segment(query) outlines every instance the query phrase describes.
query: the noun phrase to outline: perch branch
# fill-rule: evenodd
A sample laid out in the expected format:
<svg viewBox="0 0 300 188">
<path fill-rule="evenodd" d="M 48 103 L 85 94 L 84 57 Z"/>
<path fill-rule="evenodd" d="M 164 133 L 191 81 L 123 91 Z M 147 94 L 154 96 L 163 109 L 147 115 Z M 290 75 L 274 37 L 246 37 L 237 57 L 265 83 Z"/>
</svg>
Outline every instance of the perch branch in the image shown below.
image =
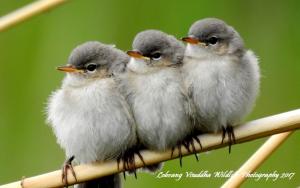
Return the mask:
<svg viewBox="0 0 300 188">
<path fill-rule="evenodd" d="M 236 142 L 239 143 L 245 142 L 264 137 L 283 132 L 295 130 L 300 128 L 300 109 L 279 114 L 248 122 L 235 128 L 235 132 Z M 116 161 L 109 161 L 104 163 L 99 163 L 79 165 L 74 167 L 77 177 L 78 183 L 120 172 L 124 169 L 121 168 L 118 170 Z M 46 188 L 53 187 L 62 187 L 63 185 L 61 178 L 61 170 L 28 178 L 23 180 L 23 188 L 33 188 L 42 187 Z M 221 134 L 205 134 L 200 136 L 199 136 L 202 146 L 202 151 L 199 145 L 195 142 L 197 152 L 202 152 L 227 146 L 228 141 L 227 137 L 222 145 L 221 142 L 222 137 Z M 163 152 L 157 152 L 145 150 L 141 152 L 142 155 L 146 164 L 153 164 L 165 161 L 170 160 L 171 152 L 170 150 Z M 21 188 L 20 181 L 0 186 L 0 188 Z M 137 168 L 144 166 L 142 162 L 137 156 L 135 160 Z M 70 184 L 75 184 L 75 178 L 69 173 L 68 179 Z M 182 146 L 182 151 L 183 155 L 190 155 L 190 153 Z M 173 159 L 178 157 L 178 151 L 176 150 L 173 155 Z"/>
<path fill-rule="evenodd" d="M 291 135 L 292 131 L 283 133 L 275 135 L 274 135 L 270 138 L 252 155 L 243 165 L 239 170 L 235 172 L 235 174 L 226 181 L 222 187 L 223 188 L 227 188 L 238 187 L 247 179 L 246 175 L 251 173 L 255 171 L 275 150 Z"/>
<path fill-rule="evenodd" d="M 46 11 L 59 5 L 67 1 L 68 0 L 40 0 L 34 2 L 19 9 L 0 18 L 0 32 L 13 26 L 32 17 L 36 15 Z"/>
</svg>

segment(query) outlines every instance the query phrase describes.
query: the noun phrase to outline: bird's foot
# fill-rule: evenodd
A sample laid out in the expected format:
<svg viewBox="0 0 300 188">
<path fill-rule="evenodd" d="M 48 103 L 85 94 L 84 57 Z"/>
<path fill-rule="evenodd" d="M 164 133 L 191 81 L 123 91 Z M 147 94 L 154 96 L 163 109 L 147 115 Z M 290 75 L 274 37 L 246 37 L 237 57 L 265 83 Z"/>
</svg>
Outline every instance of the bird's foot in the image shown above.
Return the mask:
<svg viewBox="0 0 300 188">
<path fill-rule="evenodd" d="M 135 155 L 136 153 L 142 162 L 145 167 L 146 165 L 142 156 L 137 148 L 130 148 L 132 149 L 128 149 L 122 156 L 117 159 L 118 171 L 120 168 L 120 164 L 122 160 L 123 168 L 123 176 L 126 181 L 126 175 L 125 171 L 129 171 L 130 173 L 134 173 L 135 178 L 137 179 L 136 168 L 135 159 Z"/>
<path fill-rule="evenodd" d="M 197 161 L 199 161 L 197 154 L 196 148 L 195 146 L 195 142 L 193 141 L 196 141 L 200 147 L 201 151 L 202 149 L 202 145 L 200 141 L 200 140 L 197 135 L 192 135 L 188 137 L 184 140 L 184 143 L 186 144 L 184 144 L 186 148 L 190 148 L 190 146 L 192 147 L 191 151 L 189 149 L 187 150 L 193 153 L 194 153 L 194 155 Z"/>
<path fill-rule="evenodd" d="M 179 143 L 175 146 L 171 148 L 171 159 L 173 156 L 173 154 L 176 148 L 178 149 L 178 153 L 180 165 L 181 168 L 182 166 L 182 150 L 181 149 L 182 143 L 181 142 Z"/>
<path fill-rule="evenodd" d="M 234 131 L 233 127 L 230 125 L 229 125 L 225 127 L 222 127 L 222 145 L 227 134 L 228 138 L 228 143 L 229 149 L 229 153 L 231 153 L 231 148 L 232 144 L 235 144 L 236 142 Z"/>
<path fill-rule="evenodd" d="M 73 159 L 74 161 L 74 156 L 71 156 L 70 158 L 65 161 L 63 166 L 62 169 L 62 181 L 64 185 L 64 187 L 68 187 L 68 180 L 67 178 L 68 174 L 68 170 L 70 169 L 72 174 L 76 181 L 77 183 L 77 178 L 74 170 L 72 164 Z"/>
<path fill-rule="evenodd" d="M 199 161 L 197 154 L 196 148 L 194 142 L 195 140 L 199 145 L 202 150 L 202 145 L 199 138 L 195 135 L 191 135 L 187 137 L 182 141 L 180 142 L 174 147 L 172 147 L 171 158 L 173 157 L 173 154 L 176 147 L 178 149 L 180 164 L 181 168 L 182 166 L 182 153 L 181 146 L 183 145 L 190 153 L 194 153 L 196 160 Z M 190 148 L 191 146 L 191 150 Z"/>
</svg>

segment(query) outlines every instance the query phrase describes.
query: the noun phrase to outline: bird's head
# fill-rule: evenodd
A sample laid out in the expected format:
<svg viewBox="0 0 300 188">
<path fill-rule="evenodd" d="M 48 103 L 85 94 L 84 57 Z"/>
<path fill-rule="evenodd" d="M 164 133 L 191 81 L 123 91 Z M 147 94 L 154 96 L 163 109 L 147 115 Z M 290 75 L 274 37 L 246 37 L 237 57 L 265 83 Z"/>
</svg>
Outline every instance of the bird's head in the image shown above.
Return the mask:
<svg viewBox="0 0 300 188">
<path fill-rule="evenodd" d="M 207 53 L 210 55 L 227 55 L 231 54 L 240 55 L 244 52 L 244 46 L 243 41 L 239 34 L 234 30 L 234 28 L 228 25 L 223 21 L 219 19 L 213 18 L 206 18 L 201 20 L 196 21 L 190 28 L 187 37 L 183 37 L 182 40 L 188 43 L 187 50 L 194 50 L 196 56 L 201 54 L 199 50 L 203 53 Z"/>
<path fill-rule="evenodd" d="M 129 57 L 125 53 L 117 49 L 113 46 L 100 43 L 100 42 L 93 41 L 91 42 L 87 42 L 80 45 L 75 48 L 71 53 L 69 57 L 67 65 L 63 66 L 57 67 L 57 70 L 62 71 L 68 73 L 68 76 L 73 77 L 85 79 L 106 78 L 114 75 L 124 71 L 127 61 L 128 63 Z"/>
<path fill-rule="evenodd" d="M 133 42 L 132 48 L 135 50 L 127 51 L 127 53 L 131 58 L 128 67 L 136 72 L 144 73 L 153 70 L 157 70 L 161 68 L 176 66 L 180 65 L 182 62 L 184 51 L 184 45 L 174 37 L 163 32 L 156 30 L 147 30 L 141 32 L 137 34 Z"/>
</svg>

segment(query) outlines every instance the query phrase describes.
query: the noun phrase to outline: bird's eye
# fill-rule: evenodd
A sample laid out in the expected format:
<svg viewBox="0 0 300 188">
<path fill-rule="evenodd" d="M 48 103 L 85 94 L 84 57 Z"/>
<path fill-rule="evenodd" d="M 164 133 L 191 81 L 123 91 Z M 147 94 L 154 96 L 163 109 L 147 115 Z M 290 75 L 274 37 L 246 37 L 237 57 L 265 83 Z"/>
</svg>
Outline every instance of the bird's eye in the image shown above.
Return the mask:
<svg viewBox="0 0 300 188">
<path fill-rule="evenodd" d="M 207 43 L 212 45 L 216 44 L 219 40 L 220 39 L 214 36 L 212 37 L 210 37 L 207 41 Z"/>
<path fill-rule="evenodd" d="M 159 60 L 161 57 L 161 53 L 157 52 L 151 55 L 151 59 L 155 60 Z"/>
<path fill-rule="evenodd" d="M 90 72 L 94 72 L 96 70 L 97 66 L 96 64 L 92 63 L 90 65 L 89 63 L 86 67 L 86 70 Z"/>
</svg>

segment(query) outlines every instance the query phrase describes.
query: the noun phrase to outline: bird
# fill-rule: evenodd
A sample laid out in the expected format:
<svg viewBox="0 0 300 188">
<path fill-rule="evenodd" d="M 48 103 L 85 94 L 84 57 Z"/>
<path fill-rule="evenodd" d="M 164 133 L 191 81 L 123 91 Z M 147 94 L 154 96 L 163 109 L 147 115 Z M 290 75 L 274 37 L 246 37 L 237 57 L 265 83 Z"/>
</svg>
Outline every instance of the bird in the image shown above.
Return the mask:
<svg viewBox="0 0 300 188">
<path fill-rule="evenodd" d="M 61 88 L 52 93 L 49 99 L 47 109 L 48 121 L 52 128 L 57 139 L 58 144 L 65 150 L 67 160 L 63 170 L 63 181 L 67 186 L 67 172 L 70 168 L 75 177 L 75 174 L 70 163 L 75 159 L 80 164 L 109 160 L 120 159 L 129 149 L 135 145 L 137 141 L 136 132 L 136 125 L 131 112 L 130 108 L 125 99 L 118 90 L 117 82 L 115 80 L 116 76 L 123 73 L 129 58 L 127 54 L 111 45 L 104 44 L 97 41 L 88 41 L 76 47 L 71 53 L 68 60 L 68 64 L 57 68 L 60 71 L 66 72 Z M 111 175 L 98 179 L 77 185 L 78 188 L 98 187 L 121 187 L 119 175 Z"/>
<path fill-rule="evenodd" d="M 182 65 L 185 46 L 180 40 L 159 30 L 149 29 L 138 33 L 135 37 L 132 44 L 132 50 L 126 52 L 131 58 L 127 66 L 127 70 L 120 80 L 121 90 L 132 110 L 137 126 L 137 137 L 142 146 L 146 149 L 161 151 L 167 150 L 179 146 L 190 133 L 193 128 L 193 125 L 190 120 L 190 107 L 188 97 L 182 81 L 179 67 Z M 180 162 L 182 166 L 181 157 L 181 150 L 179 150 Z"/>
<path fill-rule="evenodd" d="M 215 18 L 204 18 L 193 23 L 189 29 L 188 36 L 182 38 L 187 44 L 183 60 L 182 73 L 185 85 L 188 89 L 188 95 L 195 105 L 197 121 L 199 122 L 195 128 L 199 133 L 222 132 L 222 144 L 226 136 L 228 136 L 229 153 L 230 153 L 232 144 L 235 143 L 235 137 L 233 127 L 237 126 L 242 120 L 252 109 L 255 103 L 256 98 L 259 93 L 260 81 L 260 72 L 258 59 L 254 52 L 245 48 L 243 40 L 238 32 L 231 26 L 226 23 L 222 20 Z"/>
</svg>

